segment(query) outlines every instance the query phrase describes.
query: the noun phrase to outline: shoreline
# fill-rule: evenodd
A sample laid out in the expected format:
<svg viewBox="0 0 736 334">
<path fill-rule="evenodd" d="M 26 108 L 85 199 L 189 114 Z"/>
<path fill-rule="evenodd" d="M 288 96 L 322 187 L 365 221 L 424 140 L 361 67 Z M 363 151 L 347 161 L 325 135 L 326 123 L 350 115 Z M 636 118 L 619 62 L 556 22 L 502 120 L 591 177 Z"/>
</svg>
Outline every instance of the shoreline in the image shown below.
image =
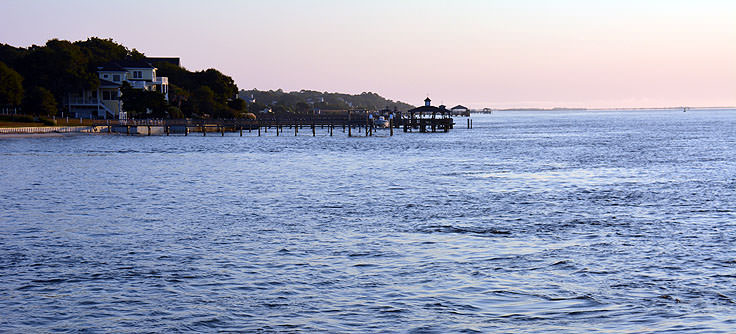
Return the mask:
<svg viewBox="0 0 736 334">
<path fill-rule="evenodd" d="M 90 133 L 73 132 L 65 133 L 49 132 L 47 133 L 0 133 L 0 139 L 4 139 L 27 138 L 37 138 L 58 137 L 68 137 L 80 135 L 86 135 Z"/>
</svg>

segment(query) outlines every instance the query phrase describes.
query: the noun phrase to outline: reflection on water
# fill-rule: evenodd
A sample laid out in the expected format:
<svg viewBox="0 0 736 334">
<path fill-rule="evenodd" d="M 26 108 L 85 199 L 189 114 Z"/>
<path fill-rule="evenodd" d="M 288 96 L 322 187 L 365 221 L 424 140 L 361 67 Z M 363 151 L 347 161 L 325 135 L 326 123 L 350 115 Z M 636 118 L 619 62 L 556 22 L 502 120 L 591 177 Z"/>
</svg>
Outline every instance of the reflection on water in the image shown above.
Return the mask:
<svg viewBox="0 0 736 334">
<path fill-rule="evenodd" d="M 733 332 L 736 300 L 736 212 L 735 111 L 639 111 L 526 113 L 510 112 L 474 117 L 474 130 L 458 128 L 447 134 L 397 134 L 393 137 L 353 138 L 318 130 L 318 136 L 199 136 L 177 137 L 77 136 L 58 138 L 0 138 L 0 304 L 0 331 L 19 332 L 75 331 L 126 332 L 158 331 L 313 332 L 638 332 L 661 331 Z"/>
</svg>

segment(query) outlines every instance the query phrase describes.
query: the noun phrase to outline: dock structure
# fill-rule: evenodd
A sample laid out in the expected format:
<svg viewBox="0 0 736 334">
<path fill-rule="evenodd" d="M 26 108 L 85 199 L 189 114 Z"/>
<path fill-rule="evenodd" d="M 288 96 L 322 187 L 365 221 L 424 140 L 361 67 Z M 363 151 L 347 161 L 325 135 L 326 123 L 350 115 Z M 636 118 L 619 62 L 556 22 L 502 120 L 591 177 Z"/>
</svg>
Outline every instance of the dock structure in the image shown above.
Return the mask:
<svg viewBox="0 0 736 334">
<path fill-rule="evenodd" d="M 449 130 L 453 128 L 454 123 L 452 117 L 452 111 L 447 109 L 443 106 L 436 107 L 431 105 L 431 100 L 427 96 L 424 106 L 412 109 L 407 112 L 408 116 L 405 120 L 404 124 L 404 132 L 412 132 L 413 130 L 417 130 L 422 133 L 430 132 L 449 132 Z"/>
<path fill-rule="evenodd" d="M 350 137 L 357 136 L 374 136 L 378 128 L 385 128 L 386 124 L 378 127 L 371 113 L 346 111 L 340 113 L 336 112 L 317 114 L 283 114 L 279 115 L 271 114 L 260 115 L 257 119 L 248 118 L 230 119 L 163 119 L 155 120 L 151 119 L 133 120 L 98 120 L 93 122 L 96 132 L 107 133 L 116 133 L 130 135 L 159 135 L 168 136 L 174 134 L 182 134 L 186 136 L 196 133 L 206 136 L 218 135 L 223 136 L 227 133 L 237 133 L 242 137 L 245 130 L 249 133 L 256 132 L 260 136 L 271 132 L 276 136 L 283 136 L 290 135 L 297 136 L 305 134 L 313 136 L 317 136 L 318 131 L 333 137 L 336 128 L 340 129 Z M 404 132 L 447 132 L 453 128 L 453 120 L 448 112 L 432 112 L 418 108 L 403 114 L 398 113 L 388 118 L 387 130 L 389 135 L 393 137 L 394 129 L 404 128 Z"/>
</svg>

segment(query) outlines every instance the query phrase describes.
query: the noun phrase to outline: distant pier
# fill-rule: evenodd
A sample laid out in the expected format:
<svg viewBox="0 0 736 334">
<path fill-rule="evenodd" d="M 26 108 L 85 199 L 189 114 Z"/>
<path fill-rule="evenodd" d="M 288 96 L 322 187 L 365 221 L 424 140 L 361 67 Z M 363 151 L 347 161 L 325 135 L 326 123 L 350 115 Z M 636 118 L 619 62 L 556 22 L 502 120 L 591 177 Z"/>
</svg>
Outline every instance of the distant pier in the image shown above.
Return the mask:
<svg viewBox="0 0 736 334">
<path fill-rule="evenodd" d="M 310 134 L 315 137 L 319 131 L 332 137 L 338 131 L 350 136 L 373 136 L 379 128 L 387 131 L 389 136 L 393 136 L 395 129 L 401 129 L 405 132 L 447 132 L 455 126 L 452 117 L 418 113 L 396 114 L 386 117 L 388 121 L 376 122 L 373 115 L 369 113 L 355 113 L 347 112 L 343 114 L 285 115 L 261 115 L 256 119 L 180 119 L 156 120 L 152 119 L 132 120 L 95 120 L 93 124 L 96 132 L 148 136 L 152 135 L 167 136 L 174 134 L 187 136 L 195 133 L 202 136 L 215 135 L 223 136 L 227 133 L 238 133 L 241 137 L 244 133 L 256 133 L 260 136 L 270 132 L 277 136 L 297 135 Z M 469 119 L 467 129 L 472 127 Z"/>
</svg>

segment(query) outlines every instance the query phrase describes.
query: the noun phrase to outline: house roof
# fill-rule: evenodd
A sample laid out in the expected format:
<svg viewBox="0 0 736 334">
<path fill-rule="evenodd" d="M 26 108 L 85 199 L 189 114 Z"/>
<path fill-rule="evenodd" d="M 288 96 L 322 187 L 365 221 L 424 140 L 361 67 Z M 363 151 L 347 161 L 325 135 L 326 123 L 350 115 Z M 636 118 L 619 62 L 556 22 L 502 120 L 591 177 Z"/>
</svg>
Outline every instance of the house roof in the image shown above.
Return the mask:
<svg viewBox="0 0 736 334">
<path fill-rule="evenodd" d="M 117 72 L 128 72 L 125 69 L 116 63 L 109 63 L 102 66 L 98 67 L 98 71 Z"/>
<path fill-rule="evenodd" d="M 440 113 L 448 113 L 451 111 L 446 109 L 433 106 L 422 106 L 409 110 L 408 109 L 408 113 L 420 113 L 418 112 L 425 113 L 433 113 L 431 112 Z"/>
<path fill-rule="evenodd" d="M 147 61 L 131 60 L 122 60 L 124 61 L 112 62 L 104 64 L 97 69 L 100 71 L 118 71 L 125 72 L 127 68 L 134 68 L 151 69 L 156 68 Z"/>
<path fill-rule="evenodd" d="M 155 68 L 151 63 L 145 60 L 126 60 L 118 62 L 119 65 L 125 68 Z"/>
<path fill-rule="evenodd" d="M 461 105 L 457 105 L 457 106 L 451 108 L 451 110 L 470 110 L 466 107 Z"/>
<path fill-rule="evenodd" d="M 100 79 L 100 87 L 103 88 L 120 87 L 121 85 L 121 84 L 106 80 L 102 79 Z"/>
</svg>

